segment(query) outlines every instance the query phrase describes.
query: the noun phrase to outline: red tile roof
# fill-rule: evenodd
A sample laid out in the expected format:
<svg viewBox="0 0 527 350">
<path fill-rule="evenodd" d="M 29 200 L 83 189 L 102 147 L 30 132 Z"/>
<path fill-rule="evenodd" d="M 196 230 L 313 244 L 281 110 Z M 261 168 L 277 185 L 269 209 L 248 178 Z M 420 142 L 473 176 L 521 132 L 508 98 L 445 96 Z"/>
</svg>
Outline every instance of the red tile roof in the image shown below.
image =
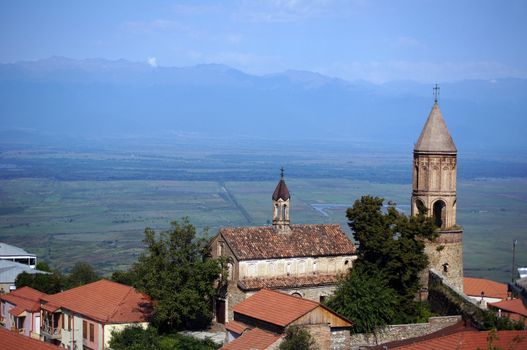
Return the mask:
<svg viewBox="0 0 527 350">
<path fill-rule="evenodd" d="M 527 309 L 521 299 L 514 299 L 510 300 L 506 300 L 499 302 L 493 303 L 489 303 L 488 306 L 495 308 L 500 309 L 507 312 L 518 314 L 522 316 L 527 317 Z"/>
<path fill-rule="evenodd" d="M 46 295 L 46 294 L 38 291 L 29 287 L 22 287 L 22 288 L 15 290 L 8 294 L 0 295 L 0 299 L 16 306 L 16 308 L 11 309 L 10 313 L 14 315 L 18 315 L 24 311 L 32 312 L 36 312 L 40 310 L 40 298 Z"/>
<path fill-rule="evenodd" d="M 239 288 L 245 291 L 252 290 L 257 290 L 265 288 L 273 289 L 290 288 L 297 288 L 315 286 L 331 285 L 336 283 L 338 278 L 336 275 L 322 275 L 314 274 L 316 275 L 296 276 L 288 276 L 269 278 L 255 278 L 239 280 L 238 283 Z"/>
<path fill-rule="evenodd" d="M 63 348 L 53 345 L 21 335 L 17 333 L 9 331 L 1 327 L 0 328 L 0 348 L 3 350 L 58 350 Z"/>
<path fill-rule="evenodd" d="M 464 277 L 464 293 L 470 296 L 481 297 L 481 293 L 483 292 L 485 297 L 497 298 L 502 299 L 506 299 L 508 295 L 508 288 L 506 284 L 497 282 L 491 280 L 480 278 Z"/>
<path fill-rule="evenodd" d="M 46 302 L 50 304 L 51 308 L 61 307 L 76 312 L 103 323 L 129 323 L 146 322 L 152 307 L 152 302 L 150 298 L 131 287 L 104 279 L 95 282 L 52 295 L 43 297 L 43 307 L 45 310 L 48 306 Z"/>
<path fill-rule="evenodd" d="M 233 320 L 225 324 L 225 328 L 229 331 L 239 334 L 241 334 L 246 330 L 250 328 L 249 326 L 241 322 Z"/>
<path fill-rule="evenodd" d="M 410 338 L 405 344 L 396 345 L 393 343 L 384 344 L 375 348 L 383 348 L 405 350 L 428 350 L 432 349 L 437 350 L 466 350 L 487 349 L 488 343 L 489 332 L 467 331 L 463 331 L 455 333 L 423 340 L 418 340 L 412 343 Z M 498 331 L 497 334 L 498 339 L 494 340 L 493 346 L 506 349 L 521 350 L 527 350 L 527 331 Z M 520 339 L 519 343 L 514 339 Z"/>
<path fill-rule="evenodd" d="M 248 331 L 233 341 L 223 346 L 220 350 L 264 350 L 279 340 L 282 336 L 273 333 L 267 332 L 258 328 L 255 328 L 249 331 Z"/>
<path fill-rule="evenodd" d="M 233 252 L 238 260 L 250 260 L 275 258 L 333 256 L 342 255 L 350 255 L 355 254 L 355 246 L 338 224 L 311 224 L 309 225 L 291 225 L 291 232 L 287 234 L 277 233 L 272 226 L 228 228 L 221 228 L 219 232 Z"/>
</svg>

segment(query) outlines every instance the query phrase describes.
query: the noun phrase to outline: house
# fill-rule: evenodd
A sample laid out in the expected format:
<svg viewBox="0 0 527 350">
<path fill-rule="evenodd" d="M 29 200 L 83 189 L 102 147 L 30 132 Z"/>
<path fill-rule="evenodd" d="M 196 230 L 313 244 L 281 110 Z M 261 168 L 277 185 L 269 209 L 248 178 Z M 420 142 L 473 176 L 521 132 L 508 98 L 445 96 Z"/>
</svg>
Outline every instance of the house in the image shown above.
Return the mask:
<svg viewBox="0 0 527 350">
<path fill-rule="evenodd" d="M 247 349 L 251 348 L 264 349 L 274 346 L 283 335 L 287 327 L 294 326 L 301 326 L 310 332 L 320 349 L 350 349 L 350 332 L 352 325 L 350 321 L 339 315 L 318 302 L 267 289 L 263 289 L 234 307 L 234 320 L 226 324 L 228 344 L 222 349 Z M 258 347 L 256 343 L 251 343 L 254 339 L 267 339 L 265 344 Z"/>
<path fill-rule="evenodd" d="M 317 301 L 321 301 L 333 293 L 339 274 L 343 274 L 350 268 L 356 258 L 356 248 L 338 224 L 290 224 L 291 197 L 283 176 L 283 171 L 272 197 L 273 219 L 272 226 L 221 228 L 210 244 L 212 257 L 225 257 L 228 262 L 228 284 L 221 297 L 215 300 L 216 322 L 221 323 L 232 320 L 234 306 L 263 288 L 273 289 Z"/>
<path fill-rule="evenodd" d="M 40 339 L 40 298 L 47 294 L 38 291 L 29 287 L 25 287 L 15 290 L 8 294 L 0 295 L 0 325 L 6 329 L 37 339 Z"/>
<path fill-rule="evenodd" d="M 488 309 L 497 312 L 498 316 L 502 316 L 507 317 L 515 321 L 523 320 L 527 326 L 527 308 L 523 303 L 522 299 L 513 299 L 509 300 L 505 300 L 500 302 L 492 303 L 488 303 Z"/>
<path fill-rule="evenodd" d="M 70 349 L 80 348 L 97 350 L 107 348 L 110 340 L 112 331 L 118 331 L 129 325 L 139 325 L 147 328 L 148 323 L 147 319 L 152 309 L 152 302 L 150 298 L 131 287 L 104 279 L 95 282 L 52 295 L 46 295 L 41 298 L 41 334 L 45 340 Z"/>
<path fill-rule="evenodd" d="M 7 330 L 0 327 L 0 348 L 3 350 L 60 350 L 60 347 L 27 337 Z"/>
<path fill-rule="evenodd" d="M 487 303 L 492 303 L 499 302 L 508 298 L 508 288 L 507 284 L 501 283 L 486 279 L 480 278 L 464 277 L 464 293 L 468 296 L 473 299 L 480 304 L 482 308 L 487 309 Z"/>
<path fill-rule="evenodd" d="M 5 260 L 20 263 L 28 266 L 34 269 L 37 262 L 36 255 L 29 253 L 22 249 L 2 242 L 0 242 L 0 260 Z"/>
<path fill-rule="evenodd" d="M 492 335 L 489 331 L 484 331 L 468 330 L 464 329 L 451 333 L 443 334 L 440 332 L 426 336 L 388 343 L 369 348 L 377 350 L 393 349 L 402 350 L 427 350 L 431 349 L 438 350 L 465 350 L 490 349 L 489 344 L 489 340 Z M 497 331 L 492 342 L 492 349 L 527 350 L 527 331 Z"/>
<path fill-rule="evenodd" d="M 50 272 L 41 271 L 24 264 L 7 260 L 0 260 L 0 294 L 8 293 L 16 289 L 15 282 L 18 275 L 24 272 L 31 274 L 41 273 L 46 274 Z"/>
</svg>

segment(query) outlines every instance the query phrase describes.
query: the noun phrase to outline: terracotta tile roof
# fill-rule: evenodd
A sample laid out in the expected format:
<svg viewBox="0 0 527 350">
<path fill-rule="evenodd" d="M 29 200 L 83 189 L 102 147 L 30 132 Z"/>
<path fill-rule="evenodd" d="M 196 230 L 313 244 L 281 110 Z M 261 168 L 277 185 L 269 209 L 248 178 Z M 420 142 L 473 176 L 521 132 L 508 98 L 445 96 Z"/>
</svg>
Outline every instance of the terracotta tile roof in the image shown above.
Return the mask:
<svg viewBox="0 0 527 350">
<path fill-rule="evenodd" d="M 52 295 L 43 297 L 43 308 L 47 307 L 46 302 L 52 304 L 50 310 L 58 306 L 81 314 L 98 321 L 105 323 L 128 323 L 145 322 L 147 319 L 152 307 L 152 302 L 150 298 L 131 287 L 104 279 L 95 282 Z"/>
<path fill-rule="evenodd" d="M 17 310 L 11 309 L 10 312 L 14 315 L 18 315 L 24 311 L 35 312 L 40 310 L 40 299 L 47 294 L 38 291 L 29 287 L 23 287 L 12 292 L 4 295 L 0 295 L 0 299 L 9 303 L 15 305 Z"/>
<path fill-rule="evenodd" d="M 488 306 L 508 312 L 518 314 L 522 316 L 527 317 L 527 309 L 521 299 L 514 299 L 510 300 L 506 300 L 499 302 L 493 303 L 489 303 Z"/>
<path fill-rule="evenodd" d="M 291 232 L 287 234 L 277 233 L 272 226 L 228 228 L 221 228 L 219 232 L 233 252 L 238 260 L 248 260 L 310 256 L 310 257 L 325 256 L 350 255 L 355 254 L 355 246 L 338 224 L 311 224 L 309 225 L 291 225 Z"/>
<path fill-rule="evenodd" d="M 2 350 L 57 350 L 62 349 L 60 347 L 24 336 L 7 330 L 1 327 L 0 328 L 0 342 Z"/>
<path fill-rule="evenodd" d="M 438 350 L 464 350 L 487 349 L 489 332 L 467 331 L 462 331 L 455 333 L 424 340 L 417 341 L 410 343 L 413 340 L 409 339 L 405 344 L 396 345 L 392 343 L 384 344 L 375 348 L 381 349 L 385 347 L 389 349 L 410 350 L 427 350 L 431 349 Z M 527 331 L 498 331 L 497 334 L 498 339 L 494 340 L 493 346 L 506 349 L 521 350 L 527 350 Z M 521 339 L 519 343 L 515 343 L 514 339 Z"/>
<path fill-rule="evenodd" d="M 229 331 L 239 334 L 241 334 L 246 330 L 250 328 L 249 326 L 241 322 L 233 320 L 225 324 L 225 328 Z"/>
<path fill-rule="evenodd" d="M 272 199 L 274 200 L 283 199 L 281 200 L 286 200 L 290 198 L 290 194 L 287 187 L 285 182 L 282 178 L 277 185 L 274 192 L 273 191 Z"/>
<path fill-rule="evenodd" d="M 481 292 L 484 292 L 484 296 L 493 298 L 506 299 L 508 295 L 508 288 L 506 284 L 497 282 L 491 280 L 480 278 L 464 277 L 464 293 L 470 296 L 481 297 Z"/>
<path fill-rule="evenodd" d="M 331 285 L 336 283 L 338 278 L 336 275 L 325 275 L 314 274 L 316 275 L 296 276 L 288 276 L 269 278 L 255 278 L 239 280 L 238 283 L 238 287 L 244 291 L 253 290 L 257 290 L 265 288 L 271 289 L 296 288 L 314 286 Z"/>
<path fill-rule="evenodd" d="M 252 296 L 235 306 L 233 310 L 234 312 L 283 327 L 288 325 L 295 320 L 318 307 L 320 303 L 307 299 L 301 298 L 278 292 L 266 289 L 263 289 Z"/>
<path fill-rule="evenodd" d="M 220 350 L 264 350 L 279 340 L 282 336 L 273 333 L 267 332 L 259 328 L 255 328 L 249 331 L 248 331 L 233 341 L 223 346 Z"/>
</svg>

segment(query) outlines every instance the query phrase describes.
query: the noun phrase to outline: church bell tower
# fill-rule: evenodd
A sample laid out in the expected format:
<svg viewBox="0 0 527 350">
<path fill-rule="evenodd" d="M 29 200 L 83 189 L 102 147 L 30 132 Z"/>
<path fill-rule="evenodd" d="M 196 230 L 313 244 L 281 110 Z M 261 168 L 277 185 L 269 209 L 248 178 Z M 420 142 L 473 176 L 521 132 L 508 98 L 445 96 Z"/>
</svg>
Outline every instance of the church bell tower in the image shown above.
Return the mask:
<svg viewBox="0 0 527 350">
<path fill-rule="evenodd" d="M 437 99 L 438 89 L 437 84 L 434 89 L 436 98 L 434 104 L 419 138 L 414 148 L 413 157 L 413 173 L 411 211 L 413 216 L 423 212 L 428 216 L 433 218 L 439 237 L 433 242 L 427 242 L 425 251 L 429 259 L 429 267 L 442 275 L 448 283 L 463 292 L 463 267 L 462 228 L 456 224 L 456 200 L 457 150 L 442 115 Z M 423 282 L 427 284 L 427 276 Z"/>
<path fill-rule="evenodd" d="M 276 187 L 272 196 L 273 206 L 273 226 L 275 230 L 279 233 L 290 233 L 290 195 L 284 179 L 284 170 L 282 166 L 281 171 L 281 177 L 279 182 Z"/>
</svg>

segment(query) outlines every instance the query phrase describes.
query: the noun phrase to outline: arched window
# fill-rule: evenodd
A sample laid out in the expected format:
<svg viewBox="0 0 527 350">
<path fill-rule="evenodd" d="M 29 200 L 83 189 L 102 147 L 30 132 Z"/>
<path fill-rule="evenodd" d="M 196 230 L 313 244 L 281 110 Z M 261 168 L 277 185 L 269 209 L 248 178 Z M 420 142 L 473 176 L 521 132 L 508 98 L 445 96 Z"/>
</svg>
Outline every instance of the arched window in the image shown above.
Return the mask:
<svg viewBox="0 0 527 350">
<path fill-rule="evenodd" d="M 317 261 L 314 261 L 313 264 L 313 274 L 316 274 L 317 272 Z"/>
<path fill-rule="evenodd" d="M 440 200 L 439 200 L 434 203 L 433 208 L 433 216 L 435 225 L 440 228 L 444 228 L 445 222 L 445 215 L 446 205 L 444 201 Z"/>
<path fill-rule="evenodd" d="M 281 218 L 282 220 L 286 220 L 286 211 L 287 205 L 284 204 L 282 207 L 282 211 Z"/>
<path fill-rule="evenodd" d="M 425 214 L 427 210 L 424 204 L 420 199 L 416 199 L 415 205 L 416 205 L 417 210 L 418 214 Z"/>
<path fill-rule="evenodd" d="M 295 297 L 302 298 L 302 295 L 298 292 L 293 292 L 295 293 L 290 294 Z"/>
<path fill-rule="evenodd" d="M 286 266 L 286 272 L 288 276 L 291 274 L 291 264 L 289 261 Z"/>
</svg>

